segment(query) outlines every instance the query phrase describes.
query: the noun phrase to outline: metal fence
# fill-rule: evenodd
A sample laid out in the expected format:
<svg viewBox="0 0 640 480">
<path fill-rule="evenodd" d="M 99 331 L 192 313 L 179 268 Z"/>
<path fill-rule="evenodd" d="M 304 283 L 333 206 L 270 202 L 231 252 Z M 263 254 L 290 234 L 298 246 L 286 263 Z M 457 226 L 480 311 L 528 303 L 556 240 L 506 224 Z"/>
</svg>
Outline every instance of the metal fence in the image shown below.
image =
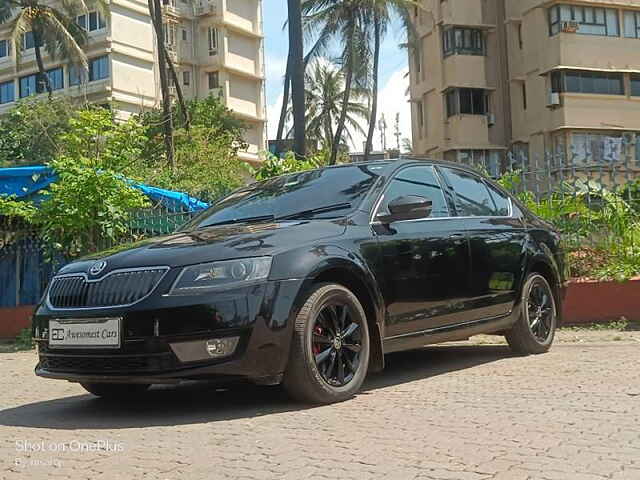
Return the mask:
<svg viewBox="0 0 640 480">
<path fill-rule="evenodd" d="M 40 238 L 37 229 L 20 221 L 0 216 L 0 308 L 34 304 L 39 301 L 47 284 L 55 272 L 70 260 L 61 252 Z M 138 241 L 146 238 L 168 234 L 177 230 L 199 212 L 180 211 L 158 207 L 151 209 L 132 212 L 126 234 L 118 238 L 116 242 L 109 239 L 100 239 L 94 250 L 98 251 L 107 250 L 122 244 Z"/>
</svg>

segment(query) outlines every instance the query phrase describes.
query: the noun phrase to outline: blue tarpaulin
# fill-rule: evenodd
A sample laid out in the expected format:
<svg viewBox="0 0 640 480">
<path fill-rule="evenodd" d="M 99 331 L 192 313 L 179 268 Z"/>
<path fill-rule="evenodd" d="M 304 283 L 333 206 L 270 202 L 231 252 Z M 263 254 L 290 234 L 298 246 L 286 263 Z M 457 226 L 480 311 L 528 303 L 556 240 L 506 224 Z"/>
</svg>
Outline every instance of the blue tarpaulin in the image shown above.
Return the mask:
<svg viewBox="0 0 640 480">
<path fill-rule="evenodd" d="M 0 307 L 12 307 L 18 305 L 28 305 L 37 303 L 48 281 L 59 266 L 65 263 L 65 259 L 59 256 L 53 259 L 47 257 L 41 244 L 35 233 L 13 240 L 10 232 L 1 232 L 7 238 L 0 237 Z M 43 199 L 42 191 L 47 189 L 58 177 L 50 167 L 42 166 L 0 168 L 0 196 L 14 196 L 19 199 L 33 201 L 37 203 Z M 173 213 L 178 213 L 177 218 L 182 218 L 184 212 L 193 212 L 207 208 L 208 204 L 183 193 L 161 189 L 127 180 L 134 187 Z M 152 220 L 145 220 L 153 224 Z"/>
<path fill-rule="evenodd" d="M 57 175 L 50 167 L 42 166 L 29 166 L 27 167 L 20 167 L 0 168 L 0 195 L 14 196 L 19 199 L 39 201 L 40 197 L 38 193 L 57 180 Z M 131 182 L 132 186 L 142 192 L 150 198 L 171 210 L 190 211 L 195 211 L 208 208 L 208 204 L 190 196 L 184 193 L 162 189 L 142 184 Z"/>
</svg>

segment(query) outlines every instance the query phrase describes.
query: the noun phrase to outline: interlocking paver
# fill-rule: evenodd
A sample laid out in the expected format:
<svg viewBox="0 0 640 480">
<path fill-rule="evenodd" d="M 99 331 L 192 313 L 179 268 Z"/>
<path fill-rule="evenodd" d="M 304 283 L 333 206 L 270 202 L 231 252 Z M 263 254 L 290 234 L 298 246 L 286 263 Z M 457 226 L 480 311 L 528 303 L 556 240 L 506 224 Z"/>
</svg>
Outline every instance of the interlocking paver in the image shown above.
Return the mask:
<svg viewBox="0 0 640 480">
<path fill-rule="evenodd" d="M 567 480 L 640 479 L 640 434 L 639 397 L 634 393 L 640 383 L 640 345 L 630 336 L 629 341 L 557 345 L 545 356 L 513 357 L 506 347 L 485 345 L 437 347 L 390 355 L 385 372 L 371 376 L 359 396 L 341 404 L 311 408 L 290 402 L 280 388 L 244 386 L 225 388 L 200 383 L 154 388 L 144 400 L 112 405 L 96 399 L 74 384 L 36 378 L 32 372 L 36 357 L 33 352 L 0 354 L 3 371 L 0 388 L 0 479 L 12 480 L 21 478 L 160 479 L 335 479 Z"/>
</svg>

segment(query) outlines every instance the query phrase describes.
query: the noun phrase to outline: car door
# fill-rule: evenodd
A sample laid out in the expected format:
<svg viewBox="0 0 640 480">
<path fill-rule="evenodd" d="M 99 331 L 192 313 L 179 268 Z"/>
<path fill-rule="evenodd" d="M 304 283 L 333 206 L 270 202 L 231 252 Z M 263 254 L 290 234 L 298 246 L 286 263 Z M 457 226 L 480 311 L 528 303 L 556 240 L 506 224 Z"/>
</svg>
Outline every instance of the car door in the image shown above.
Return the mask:
<svg viewBox="0 0 640 480">
<path fill-rule="evenodd" d="M 408 166 L 396 173 L 389 182 L 381 198 L 376 214 L 388 214 L 388 204 L 399 197 L 411 195 L 424 197 L 432 201 L 432 212 L 428 218 L 393 222 L 387 225 L 374 221 L 374 228 L 381 254 L 381 271 L 377 272 L 386 306 L 387 313 L 386 338 L 432 329 L 457 321 L 456 312 L 463 310 L 461 304 L 468 295 L 470 275 L 470 255 L 468 242 L 460 221 L 452 217 L 451 211 L 452 203 L 446 197 L 435 168 L 430 165 Z"/>
<path fill-rule="evenodd" d="M 513 210 L 510 197 L 479 176 L 464 170 L 453 168 L 439 167 L 446 181 L 453 194 L 458 215 L 465 218 L 465 223 L 471 254 L 471 269 L 470 298 L 468 304 L 469 314 L 478 319 L 501 316 L 510 312 L 516 299 L 517 287 L 520 278 L 523 273 L 526 234 L 522 220 L 512 215 Z"/>
</svg>

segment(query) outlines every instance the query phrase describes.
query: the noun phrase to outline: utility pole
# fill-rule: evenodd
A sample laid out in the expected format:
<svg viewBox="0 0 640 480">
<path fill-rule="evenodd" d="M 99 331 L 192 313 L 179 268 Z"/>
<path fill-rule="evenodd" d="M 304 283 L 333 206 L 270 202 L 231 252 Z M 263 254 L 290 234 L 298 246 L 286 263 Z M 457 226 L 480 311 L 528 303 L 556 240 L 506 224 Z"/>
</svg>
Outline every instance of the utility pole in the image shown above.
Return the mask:
<svg viewBox="0 0 640 480">
<path fill-rule="evenodd" d="M 400 140 L 401 136 L 400 127 L 400 112 L 396 113 L 395 124 L 395 131 L 394 136 L 396 137 L 397 147 L 398 152 L 400 152 Z"/>
<path fill-rule="evenodd" d="M 378 125 L 381 135 L 381 143 L 382 153 L 386 152 L 386 132 L 387 126 L 385 118 L 384 113 L 383 113 L 380 118 Z"/>
</svg>

